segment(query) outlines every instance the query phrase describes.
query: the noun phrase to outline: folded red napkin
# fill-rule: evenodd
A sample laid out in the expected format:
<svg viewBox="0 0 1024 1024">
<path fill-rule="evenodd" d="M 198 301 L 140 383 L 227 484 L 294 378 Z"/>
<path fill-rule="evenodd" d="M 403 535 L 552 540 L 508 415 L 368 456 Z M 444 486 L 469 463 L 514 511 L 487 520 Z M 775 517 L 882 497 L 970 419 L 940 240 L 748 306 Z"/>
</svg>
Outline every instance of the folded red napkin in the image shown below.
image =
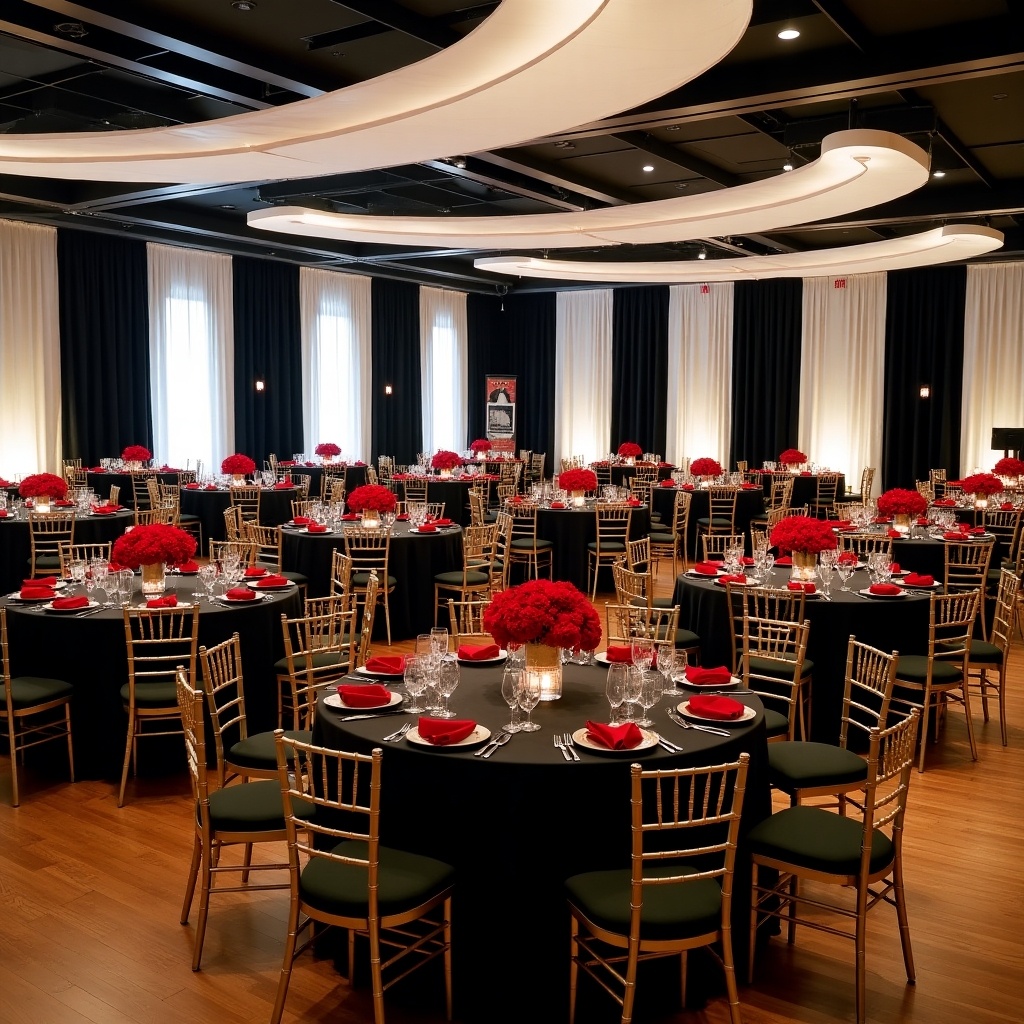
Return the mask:
<svg viewBox="0 0 1024 1024">
<path fill-rule="evenodd" d="M 83 595 L 81 596 L 67 597 L 54 599 L 52 603 L 53 608 L 59 610 L 75 609 L 89 606 L 89 598 Z"/>
<path fill-rule="evenodd" d="M 178 565 L 178 569 L 179 573 L 197 573 L 199 569 L 198 563 L 193 560 L 188 560 Z"/>
<path fill-rule="evenodd" d="M 337 689 L 340 696 L 346 706 L 356 708 L 371 708 L 387 706 L 391 700 L 391 692 L 385 686 L 378 684 L 366 684 L 362 685 L 339 685 Z"/>
<path fill-rule="evenodd" d="M 425 523 L 418 528 L 420 533 L 431 533 L 437 531 L 436 525 L 432 524 Z"/>
<path fill-rule="evenodd" d="M 396 515 L 396 521 L 409 521 L 410 517 L 408 514 Z"/>
<path fill-rule="evenodd" d="M 724 666 L 712 668 L 704 668 L 696 666 L 688 666 L 685 673 L 686 680 L 696 685 L 717 685 L 728 684 L 732 678 L 730 669 Z"/>
<path fill-rule="evenodd" d="M 740 560 L 741 565 L 754 565 L 755 561 L 753 557 L 747 556 L 743 556 Z"/>
<path fill-rule="evenodd" d="M 682 489 L 688 491 L 693 491 L 694 489 L 693 484 L 687 483 L 682 484 Z"/>
<path fill-rule="evenodd" d="M 1012 511 L 1015 507 L 1012 502 L 1003 502 L 1000 506 L 1000 510 L 1007 511 Z"/>
<path fill-rule="evenodd" d="M 315 467 L 316 463 L 312 461 L 308 460 L 303 463 L 307 467 Z"/>
<path fill-rule="evenodd" d="M 760 484 L 748 483 L 742 483 L 742 489 L 762 489 Z"/>
<path fill-rule="evenodd" d="M 839 564 L 846 565 L 857 565 L 859 562 L 859 558 L 856 552 L 850 551 L 845 551 L 839 555 L 837 560 Z"/>
<path fill-rule="evenodd" d="M 904 578 L 904 583 L 909 586 L 929 587 L 933 586 L 935 581 L 933 576 L 929 574 L 919 574 L 915 572 L 910 572 Z"/>
<path fill-rule="evenodd" d="M 720 564 L 707 561 L 695 563 L 691 570 L 702 575 L 716 576 L 720 570 Z"/>
<path fill-rule="evenodd" d="M 872 584 L 869 588 L 869 593 L 876 595 L 887 596 L 895 595 L 901 593 L 901 588 L 895 584 L 889 583 Z"/>
<path fill-rule="evenodd" d="M 833 525 L 834 529 L 845 530 L 851 529 L 853 525 L 851 520 L 837 520 Z"/>
<path fill-rule="evenodd" d="M 434 745 L 449 745 L 457 743 L 470 735 L 476 727 L 476 722 L 472 720 L 448 719 L 440 719 L 421 717 L 418 722 L 418 731 L 421 738 Z"/>
<path fill-rule="evenodd" d="M 278 466 L 287 468 L 295 465 L 295 460 L 278 460 Z"/>
<path fill-rule="evenodd" d="M 365 462 L 361 460 L 357 460 L 353 465 L 356 467 L 365 467 L 366 463 Z"/>
<path fill-rule="evenodd" d="M 293 484 L 290 480 L 283 480 L 279 482 L 274 485 L 274 489 L 282 490 L 287 489 L 291 489 L 295 486 Z"/>
<path fill-rule="evenodd" d="M 718 582 L 723 584 L 726 583 L 734 583 L 744 585 L 748 582 L 746 575 L 742 573 L 735 573 L 733 574 L 727 574 L 719 577 Z"/>
<path fill-rule="evenodd" d="M 959 531 L 946 531 L 943 535 L 943 539 L 951 541 L 961 541 L 963 538 L 963 533 Z"/>
<path fill-rule="evenodd" d="M 48 576 L 44 577 L 27 579 L 24 580 L 22 586 L 25 587 L 55 587 L 58 581 L 56 576 Z"/>
<path fill-rule="evenodd" d="M 166 596 L 147 600 L 146 608 L 172 608 L 177 606 L 178 602 L 176 594 L 166 595 Z"/>
<path fill-rule="evenodd" d="M 589 739 L 598 744 L 612 750 L 632 749 L 642 742 L 643 735 L 639 728 L 633 723 L 614 726 L 604 723 L 593 722 L 588 720 L 586 726 Z"/>
<path fill-rule="evenodd" d="M 268 570 L 259 566 L 250 566 L 245 569 L 244 574 L 245 578 L 257 578 L 262 577 L 268 574 Z"/>
<path fill-rule="evenodd" d="M 120 510 L 120 505 L 92 505 L 91 509 L 94 514 L 105 515 L 114 513 Z"/>
<path fill-rule="evenodd" d="M 26 499 L 24 502 L 24 508 L 30 508 L 34 507 L 34 503 L 32 499 Z"/>
<path fill-rule="evenodd" d="M 637 507 L 641 506 L 642 502 L 638 499 L 634 498 L 630 498 L 626 500 L 626 505 L 632 507 Z"/>
<path fill-rule="evenodd" d="M 405 663 L 405 657 L 400 655 L 392 656 L 378 656 L 369 658 L 365 664 L 365 670 L 369 673 L 376 673 L 390 675 L 398 675 L 404 673 Z"/>
<path fill-rule="evenodd" d="M 890 529 L 886 531 L 887 536 L 891 539 L 901 539 L 902 535 L 899 530 L 894 529 Z"/>
<path fill-rule="evenodd" d="M 261 578 L 256 582 L 256 586 L 260 588 L 268 588 L 273 589 L 287 586 L 289 582 L 286 578 L 280 575 L 272 574 Z"/>
<path fill-rule="evenodd" d="M 190 482 L 185 485 L 186 489 L 199 489 L 201 485 L 197 482 Z"/>
<path fill-rule="evenodd" d="M 801 471 L 799 475 L 803 477 L 808 477 L 812 475 L 810 471 Z"/>
<path fill-rule="evenodd" d="M 523 500 L 521 496 L 515 495 L 511 500 L 512 503 L 518 505 L 522 504 Z"/>
<path fill-rule="evenodd" d="M 300 516 L 293 516 L 292 521 L 293 525 L 304 526 L 308 526 L 313 520 L 306 516 L 298 515 Z"/>
<path fill-rule="evenodd" d="M 940 507 L 955 507 L 956 503 L 955 500 L 943 498 L 944 499 L 938 499 L 933 502 L 933 506 Z"/>
<path fill-rule="evenodd" d="M 976 526 L 968 531 L 973 535 L 978 535 L 983 534 L 986 532 L 985 528 L 980 526 Z"/>
<path fill-rule="evenodd" d="M 237 587 L 231 589 L 226 592 L 225 597 L 234 601 L 246 601 L 255 600 L 256 596 L 256 592 L 245 587 Z"/>
<path fill-rule="evenodd" d="M 901 572 L 901 567 L 899 563 L 894 561 L 890 563 L 890 572 L 893 574 L 897 574 Z"/>
<path fill-rule="evenodd" d="M 929 521 L 926 516 L 922 516 L 915 519 L 915 524 L 919 526 L 925 526 L 925 527 L 929 525 Z"/>
<path fill-rule="evenodd" d="M 693 714 L 701 717 L 722 720 L 734 720 L 739 718 L 745 713 L 745 706 L 740 702 L 728 697 L 705 695 L 698 694 L 690 698 L 688 702 L 688 708 Z"/>
<path fill-rule="evenodd" d="M 791 580 L 787 584 L 787 589 L 796 592 L 802 591 L 807 595 L 816 593 L 816 583 L 808 581 L 808 582 Z"/>
<path fill-rule="evenodd" d="M 877 516 L 873 519 L 873 523 L 878 524 L 887 524 L 892 522 L 892 517 L 881 516 Z"/>
<path fill-rule="evenodd" d="M 659 482 L 659 486 L 665 488 L 673 488 L 676 484 L 670 479 L 664 479 Z"/>
<path fill-rule="evenodd" d="M 500 653 L 500 647 L 496 644 L 490 644 L 476 645 L 464 644 L 459 646 L 457 655 L 460 660 L 473 661 L 484 661 L 493 659 L 499 657 Z"/>
<path fill-rule="evenodd" d="M 66 499 L 59 499 L 54 502 L 55 507 L 72 507 L 76 505 L 76 502 Z"/>
<path fill-rule="evenodd" d="M 105 467 L 99 466 L 88 468 L 87 472 L 92 473 L 104 473 L 107 471 Z"/>
<path fill-rule="evenodd" d="M 7 518 L 10 513 L 5 507 L 4 509 L 0 509 L 0 518 Z"/>
<path fill-rule="evenodd" d="M 216 484 L 210 484 L 206 485 L 205 490 L 210 491 L 215 491 L 218 489 Z"/>
<path fill-rule="evenodd" d="M 52 586 L 27 585 L 22 587 L 18 596 L 24 600 L 49 600 L 55 598 L 56 592 Z"/>
<path fill-rule="evenodd" d="M 621 645 L 609 645 L 605 652 L 606 660 L 610 663 L 619 663 L 632 664 L 632 654 L 630 646 Z"/>
<path fill-rule="evenodd" d="M 341 517 L 341 521 L 357 521 L 362 517 L 356 513 L 347 513 Z"/>
<path fill-rule="evenodd" d="M 793 565 L 791 556 L 787 555 L 783 555 L 775 559 L 775 565 L 780 566 L 789 566 Z"/>
<path fill-rule="evenodd" d="M 315 523 L 310 523 L 306 528 L 308 533 L 326 533 L 328 528 L 325 524 Z"/>
<path fill-rule="evenodd" d="M 440 527 L 453 525 L 451 518 L 440 518 L 433 520 L 434 525 Z"/>
<path fill-rule="evenodd" d="M 553 509 L 564 509 L 566 506 L 564 502 L 557 501 L 553 501 L 550 506 Z"/>
</svg>

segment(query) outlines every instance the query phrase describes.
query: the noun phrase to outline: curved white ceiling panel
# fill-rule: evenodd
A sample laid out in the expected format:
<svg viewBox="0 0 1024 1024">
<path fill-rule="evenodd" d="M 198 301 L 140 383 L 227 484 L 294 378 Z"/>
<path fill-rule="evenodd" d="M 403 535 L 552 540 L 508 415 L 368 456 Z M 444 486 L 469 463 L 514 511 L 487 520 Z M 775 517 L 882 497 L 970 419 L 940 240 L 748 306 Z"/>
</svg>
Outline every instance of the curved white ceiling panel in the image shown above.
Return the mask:
<svg viewBox="0 0 1024 1024">
<path fill-rule="evenodd" d="M 475 266 L 480 269 L 513 276 L 548 279 L 564 282 L 635 283 L 698 283 L 792 277 L 838 276 L 904 269 L 969 259 L 997 249 L 1003 244 L 1003 233 L 978 225 L 951 225 L 904 237 L 838 248 L 770 256 L 671 262 L 582 262 L 514 256 L 476 259 Z"/>
<path fill-rule="evenodd" d="M 400 217 L 336 214 L 296 207 L 281 207 L 249 213 L 249 226 L 285 233 L 372 243 L 415 245 L 428 243 L 463 249 L 554 248 L 579 247 L 589 244 L 654 243 L 764 231 L 836 216 L 894 200 L 926 183 L 930 158 L 925 151 L 898 135 L 873 130 L 846 130 L 824 138 L 819 159 L 802 167 L 761 181 L 702 194 L 588 211 L 499 217 Z"/>
<path fill-rule="evenodd" d="M 420 62 L 357 85 L 282 106 L 189 125 L 118 132 L 0 136 L 0 173 L 111 181 L 216 182 L 296 178 L 385 167 L 511 145 L 584 124 L 662 96 L 716 64 L 739 41 L 751 16 L 752 0 L 505 0 L 482 24 L 458 43 Z"/>
</svg>

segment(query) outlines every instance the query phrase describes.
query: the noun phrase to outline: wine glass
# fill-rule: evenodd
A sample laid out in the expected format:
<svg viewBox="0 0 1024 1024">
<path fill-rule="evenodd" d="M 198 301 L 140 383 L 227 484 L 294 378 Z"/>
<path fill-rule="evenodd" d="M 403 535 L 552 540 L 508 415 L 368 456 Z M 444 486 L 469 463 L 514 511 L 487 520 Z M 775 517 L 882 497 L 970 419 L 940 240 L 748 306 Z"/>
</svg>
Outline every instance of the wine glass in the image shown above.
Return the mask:
<svg viewBox="0 0 1024 1024">
<path fill-rule="evenodd" d="M 538 731 L 541 727 L 530 719 L 532 711 L 539 703 L 541 694 L 540 681 L 538 675 L 532 672 L 521 671 L 517 695 L 519 707 L 526 712 L 526 720 L 522 723 L 520 731 L 525 732 Z"/>
<path fill-rule="evenodd" d="M 108 562 L 104 559 L 93 559 L 91 563 L 91 570 L 93 581 L 95 588 L 103 593 L 105 599 L 101 602 L 104 607 L 110 606 L 112 602 L 110 601 L 109 588 L 110 587 Z"/>
<path fill-rule="evenodd" d="M 510 710 L 510 720 L 505 730 L 512 733 L 520 731 L 521 725 L 517 720 L 516 711 L 518 707 L 518 690 L 520 683 L 521 670 L 514 668 L 506 661 L 501 684 L 501 695 Z"/>
<path fill-rule="evenodd" d="M 638 702 L 643 711 L 643 716 L 637 720 L 636 724 L 642 728 L 650 728 L 653 723 L 649 716 L 649 711 L 661 700 L 663 686 L 656 673 L 643 673 L 641 677 L 641 684 L 638 696 Z"/>
<path fill-rule="evenodd" d="M 855 571 L 855 565 L 851 562 L 838 561 L 836 567 L 841 583 L 841 592 L 850 592 L 849 581 Z"/>
<path fill-rule="evenodd" d="M 426 685 L 426 680 L 423 674 L 421 658 L 414 655 L 408 655 L 405 659 L 403 677 L 404 685 L 412 700 L 411 705 L 406 708 L 406 712 L 417 714 L 426 711 L 425 707 L 419 705 Z"/>
<path fill-rule="evenodd" d="M 430 635 L 433 651 L 436 655 L 441 656 L 448 653 L 448 628 L 435 626 L 431 628 Z"/>
<path fill-rule="evenodd" d="M 76 586 L 81 587 L 85 579 L 87 569 L 86 562 L 82 559 L 74 559 L 69 564 L 70 578 Z"/>
<path fill-rule="evenodd" d="M 657 668 L 664 680 L 663 693 L 669 696 L 677 692 L 674 682 L 677 660 L 677 652 L 673 645 L 669 644 L 659 646 L 657 660 Z"/>
<path fill-rule="evenodd" d="M 134 572 L 130 569 L 122 569 L 116 574 L 118 578 L 118 600 L 121 607 L 128 607 L 130 604 L 134 586 Z"/>
<path fill-rule="evenodd" d="M 654 657 L 654 642 L 652 638 L 639 636 L 633 636 L 630 641 L 630 648 L 633 665 L 645 672 L 650 668 Z"/>
<path fill-rule="evenodd" d="M 444 658 L 441 663 L 439 669 L 437 686 L 439 694 L 443 697 L 443 707 L 434 713 L 437 718 L 452 718 L 456 715 L 448 706 L 448 700 L 459 684 L 460 678 L 460 669 L 456 659 Z"/>
<path fill-rule="evenodd" d="M 830 587 L 832 582 L 835 565 L 834 561 L 824 560 L 819 560 L 818 570 L 818 575 L 821 581 L 825 598 L 830 599 Z M 822 551 L 822 555 L 826 554 Z"/>
<path fill-rule="evenodd" d="M 609 665 L 606 678 L 605 693 L 610 706 L 610 725 L 618 724 L 619 710 L 626 698 L 626 678 L 628 666 L 620 663 L 614 663 Z"/>
<path fill-rule="evenodd" d="M 216 563 L 208 562 L 200 567 L 198 577 L 208 600 L 212 601 L 212 592 L 216 581 L 217 571 Z M 200 591 L 192 595 L 202 597 L 203 595 Z"/>
</svg>

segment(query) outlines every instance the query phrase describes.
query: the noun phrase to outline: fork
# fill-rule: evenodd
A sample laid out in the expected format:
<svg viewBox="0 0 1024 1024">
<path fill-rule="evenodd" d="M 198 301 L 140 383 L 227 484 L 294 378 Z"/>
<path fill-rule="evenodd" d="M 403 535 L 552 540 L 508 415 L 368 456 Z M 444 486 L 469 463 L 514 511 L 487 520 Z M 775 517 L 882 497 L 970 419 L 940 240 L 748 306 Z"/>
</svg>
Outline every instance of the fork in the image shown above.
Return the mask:
<svg viewBox="0 0 1024 1024">
<path fill-rule="evenodd" d="M 383 737 L 381 741 L 388 742 L 394 742 L 404 738 L 412 726 L 412 723 L 407 723 L 394 732 Z"/>
<path fill-rule="evenodd" d="M 555 733 L 553 736 L 553 745 L 560 750 L 565 760 L 571 762 L 572 758 L 566 748 L 562 739 L 561 734 Z"/>
<path fill-rule="evenodd" d="M 671 720 L 684 729 L 690 729 L 724 737 L 731 737 L 731 733 L 723 729 L 719 729 L 708 726 L 692 724 L 680 715 L 669 709 L 667 713 Z"/>
<path fill-rule="evenodd" d="M 563 740 L 565 747 L 572 756 L 573 760 L 578 762 L 582 760 L 577 752 L 575 748 L 575 742 L 570 732 L 563 735 Z"/>
</svg>

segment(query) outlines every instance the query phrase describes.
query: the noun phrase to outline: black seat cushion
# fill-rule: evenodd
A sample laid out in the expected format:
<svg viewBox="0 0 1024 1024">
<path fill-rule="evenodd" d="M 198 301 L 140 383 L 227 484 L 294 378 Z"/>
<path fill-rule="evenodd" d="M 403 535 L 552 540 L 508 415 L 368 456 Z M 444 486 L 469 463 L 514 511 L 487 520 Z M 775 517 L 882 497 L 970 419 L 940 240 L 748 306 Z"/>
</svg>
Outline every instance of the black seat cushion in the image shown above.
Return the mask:
<svg viewBox="0 0 1024 1024">
<path fill-rule="evenodd" d="M 969 664 L 999 665 L 1003 659 L 1003 652 L 995 645 L 990 642 L 972 639 L 971 646 Z"/>
<path fill-rule="evenodd" d="M 273 731 L 266 731 L 249 736 L 233 744 L 228 751 L 226 759 L 233 765 L 243 768 L 262 769 L 275 768 L 277 763 L 275 737 Z M 298 730 L 285 732 L 286 738 L 295 738 L 304 743 L 312 743 L 312 730 Z"/>
<path fill-rule="evenodd" d="M 785 741 L 768 744 L 769 777 L 771 784 L 787 792 L 804 788 L 818 788 L 832 785 L 841 786 L 865 780 L 867 775 L 867 762 L 861 757 L 844 748 L 819 742 Z"/>
<path fill-rule="evenodd" d="M 364 590 L 369 582 L 370 572 L 359 572 L 353 573 L 351 581 L 353 586 Z M 393 589 L 397 584 L 397 578 L 388 574 L 387 579 L 387 589 Z M 380 576 L 378 573 L 378 582 L 380 582 Z"/>
<path fill-rule="evenodd" d="M 434 579 L 436 584 L 451 587 L 460 587 L 464 584 L 474 586 L 487 585 L 490 581 L 489 573 L 471 570 L 465 573 L 461 571 L 452 571 L 435 574 Z"/>
<path fill-rule="evenodd" d="M 928 657 L 924 655 L 902 655 L 898 658 L 896 674 L 897 686 L 901 680 L 917 683 L 924 684 L 927 678 L 928 670 Z M 941 685 L 957 685 L 963 676 L 960 667 L 952 662 L 936 660 L 932 669 L 932 682 Z"/>
<path fill-rule="evenodd" d="M 21 676 L 11 679 L 11 698 L 14 709 L 21 710 L 72 697 L 73 692 L 72 685 L 62 680 L 43 677 Z M 0 705 L 6 706 L 6 686 L 0 683 Z"/>
<path fill-rule="evenodd" d="M 283 831 L 285 827 L 283 804 L 280 782 L 269 779 L 227 786 L 209 794 L 211 824 L 215 831 L 228 832 Z M 312 807 L 306 807 L 306 814 L 312 813 Z M 303 811 L 300 806 L 296 813 Z"/>
<path fill-rule="evenodd" d="M 750 658 L 750 669 L 753 674 L 781 678 L 792 678 L 793 673 L 792 666 L 792 659 L 782 658 L 770 658 L 753 655 Z M 811 659 L 804 658 L 800 679 L 805 679 L 813 674 L 814 664 Z"/>
<path fill-rule="evenodd" d="M 158 708 L 177 709 L 177 697 L 176 684 L 172 681 L 165 682 L 137 682 L 135 689 L 135 703 L 137 707 L 151 709 Z M 120 693 L 121 699 L 127 704 L 129 700 L 129 684 L 125 683 L 121 688 Z"/>
<path fill-rule="evenodd" d="M 344 660 L 345 665 L 348 661 L 348 652 L 341 652 L 333 650 L 314 652 L 312 656 L 312 668 L 328 668 L 332 666 L 340 666 Z M 276 660 L 274 667 L 279 674 L 287 674 L 289 670 L 287 656 Z M 306 655 L 297 655 L 292 658 L 297 671 L 306 671 Z"/>
</svg>

